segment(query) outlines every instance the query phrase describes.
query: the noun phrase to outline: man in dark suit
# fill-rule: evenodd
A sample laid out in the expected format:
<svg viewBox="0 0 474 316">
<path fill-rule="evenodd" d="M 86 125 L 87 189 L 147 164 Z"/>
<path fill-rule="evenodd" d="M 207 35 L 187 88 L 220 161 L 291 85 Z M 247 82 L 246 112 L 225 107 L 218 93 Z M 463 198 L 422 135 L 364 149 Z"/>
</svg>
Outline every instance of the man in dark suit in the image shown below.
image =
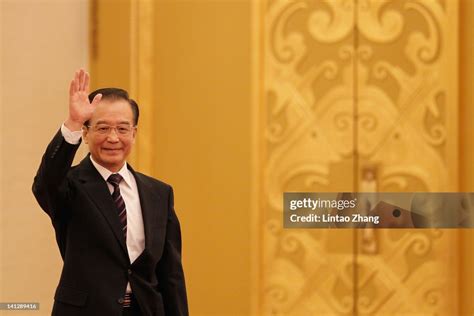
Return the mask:
<svg viewBox="0 0 474 316">
<path fill-rule="evenodd" d="M 33 184 L 33 192 L 42 209 L 49 215 L 55 230 L 57 242 L 64 264 L 56 294 L 52 315 L 66 316 L 85 315 L 113 316 L 126 315 L 188 315 L 188 311 L 184 277 L 181 261 L 181 240 L 180 225 L 173 206 L 173 191 L 169 185 L 135 171 L 125 162 L 135 140 L 139 114 L 137 102 L 130 100 L 126 91 L 114 88 L 101 89 L 89 94 L 89 75 L 81 69 L 70 84 L 69 116 L 47 148 Z M 79 165 L 71 167 L 74 156 L 82 139 L 88 144 L 90 153 Z"/>
</svg>

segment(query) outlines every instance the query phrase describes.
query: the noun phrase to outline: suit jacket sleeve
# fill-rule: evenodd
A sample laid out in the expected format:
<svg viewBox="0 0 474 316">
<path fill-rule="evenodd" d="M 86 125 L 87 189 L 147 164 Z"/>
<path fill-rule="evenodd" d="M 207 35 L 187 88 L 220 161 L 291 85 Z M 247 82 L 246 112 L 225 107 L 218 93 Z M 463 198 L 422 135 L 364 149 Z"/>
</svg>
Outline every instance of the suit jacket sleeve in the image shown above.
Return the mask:
<svg viewBox="0 0 474 316">
<path fill-rule="evenodd" d="M 34 179 L 32 190 L 34 195 L 41 207 L 51 218 L 53 222 L 67 214 L 61 214 L 60 210 L 64 211 L 63 204 L 67 199 L 67 195 L 70 194 L 67 181 L 67 174 L 72 164 L 76 152 L 80 144 L 75 145 L 67 143 L 59 130 L 54 137 L 48 146 L 45 153 L 42 158 L 40 166 Z"/>
<path fill-rule="evenodd" d="M 188 309 L 186 292 L 184 276 L 181 259 L 181 236 L 180 225 L 174 209 L 174 200 L 172 187 L 170 187 L 168 206 L 168 216 L 164 249 L 161 260 L 158 263 L 156 271 L 160 292 L 162 293 L 165 310 L 165 314 L 168 316 L 188 315 Z"/>
</svg>

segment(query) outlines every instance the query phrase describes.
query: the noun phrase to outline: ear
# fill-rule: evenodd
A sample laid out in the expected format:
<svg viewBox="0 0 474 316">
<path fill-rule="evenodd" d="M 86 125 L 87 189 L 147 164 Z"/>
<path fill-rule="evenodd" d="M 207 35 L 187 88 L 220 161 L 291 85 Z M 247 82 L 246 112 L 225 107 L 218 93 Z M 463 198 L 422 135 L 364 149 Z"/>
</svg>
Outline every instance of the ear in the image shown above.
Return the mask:
<svg viewBox="0 0 474 316">
<path fill-rule="evenodd" d="M 135 144 L 137 129 L 137 127 L 135 127 L 132 132 L 132 144 Z"/>
<path fill-rule="evenodd" d="M 88 130 L 84 125 L 82 128 L 82 137 L 85 144 L 88 144 Z"/>
</svg>

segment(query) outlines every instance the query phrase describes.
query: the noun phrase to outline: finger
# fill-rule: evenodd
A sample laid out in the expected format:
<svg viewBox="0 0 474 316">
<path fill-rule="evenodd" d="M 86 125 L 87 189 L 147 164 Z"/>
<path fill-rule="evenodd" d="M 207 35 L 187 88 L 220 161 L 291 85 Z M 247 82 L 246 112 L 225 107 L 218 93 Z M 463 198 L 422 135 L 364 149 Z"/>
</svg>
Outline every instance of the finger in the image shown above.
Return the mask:
<svg viewBox="0 0 474 316">
<path fill-rule="evenodd" d="M 87 73 L 84 69 L 82 72 L 81 90 L 83 91 L 85 90 L 86 82 L 88 74 Z"/>
<path fill-rule="evenodd" d="M 75 74 L 73 82 L 74 82 L 73 86 L 74 90 L 73 92 L 77 92 L 78 90 L 78 84 L 79 72 L 77 71 L 76 70 Z"/>
<path fill-rule="evenodd" d="M 89 85 L 90 77 L 88 73 L 86 71 L 85 76 L 84 88 L 85 92 L 87 92 L 88 94 L 89 90 Z"/>
<path fill-rule="evenodd" d="M 69 94 L 71 97 L 74 93 L 75 92 L 74 87 L 74 80 L 71 80 L 69 90 Z"/>
<path fill-rule="evenodd" d="M 84 71 L 81 67 L 79 77 L 79 90 L 81 91 L 83 90 L 84 80 Z"/>
<path fill-rule="evenodd" d="M 91 104 L 94 107 L 96 107 L 98 103 L 99 103 L 102 98 L 102 93 L 101 95 L 100 93 L 96 95 L 92 101 Z"/>
</svg>

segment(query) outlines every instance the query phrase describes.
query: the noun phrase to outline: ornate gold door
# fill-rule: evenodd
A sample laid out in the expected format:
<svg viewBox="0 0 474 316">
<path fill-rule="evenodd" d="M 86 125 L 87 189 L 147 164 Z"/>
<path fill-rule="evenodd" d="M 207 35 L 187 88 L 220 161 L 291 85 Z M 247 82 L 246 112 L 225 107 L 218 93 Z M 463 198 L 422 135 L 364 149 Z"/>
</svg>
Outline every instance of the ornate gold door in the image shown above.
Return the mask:
<svg viewBox="0 0 474 316">
<path fill-rule="evenodd" d="M 351 315 L 353 308 L 353 271 L 354 235 L 352 231 L 340 231 L 282 230 L 281 225 L 281 215 L 282 191 L 330 191 L 337 187 L 341 190 L 354 191 L 354 127 L 353 123 L 354 111 L 353 103 L 355 87 L 353 54 L 354 33 L 352 25 L 353 7 L 351 3 L 339 4 L 335 7 L 337 27 L 327 32 L 320 32 L 318 23 L 328 14 L 307 1 L 274 1 L 263 8 L 263 27 L 264 41 L 262 58 L 264 78 L 264 108 L 261 133 L 263 140 L 262 166 L 264 183 L 262 206 L 265 210 L 262 217 L 263 227 L 263 315 L 312 315 L 334 313 L 340 315 Z"/>
<path fill-rule="evenodd" d="M 265 315 L 458 315 L 458 232 L 453 230 L 378 230 L 374 231 L 340 230 L 290 230 L 281 228 L 282 192 L 364 191 L 362 169 L 375 175 L 375 187 L 368 188 L 386 192 L 411 191 L 458 191 L 458 146 L 457 43 L 458 2 L 435 0 L 332 0 L 298 1 L 276 0 L 263 3 L 259 9 L 262 37 L 260 58 L 264 109 L 260 115 L 261 166 L 262 251 L 260 312 Z"/>
</svg>

